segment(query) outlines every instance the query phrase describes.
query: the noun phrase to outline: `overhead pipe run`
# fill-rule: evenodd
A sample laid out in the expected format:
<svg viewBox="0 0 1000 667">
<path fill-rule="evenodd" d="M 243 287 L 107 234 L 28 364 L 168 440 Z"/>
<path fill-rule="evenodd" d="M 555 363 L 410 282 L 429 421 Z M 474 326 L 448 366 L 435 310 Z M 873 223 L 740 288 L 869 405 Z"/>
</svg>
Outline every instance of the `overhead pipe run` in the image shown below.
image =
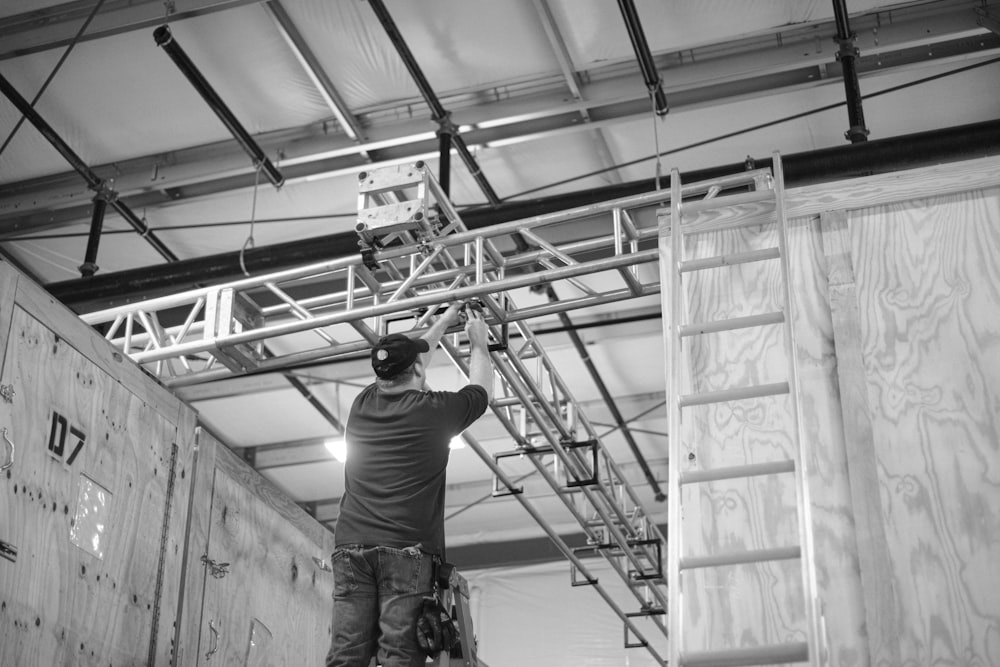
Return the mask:
<svg viewBox="0 0 1000 667">
<path fill-rule="evenodd" d="M 862 96 L 859 83 L 856 61 L 859 51 L 855 45 L 856 37 L 850 28 L 846 4 L 846 0 L 833 0 L 835 22 L 837 29 L 836 40 L 840 47 L 837 54 L 837 58 L 841 64 L 850 126 L 844 135 L 853 143 L 866 142 L 869 132 L 864 120 Z"/>
<path fill-rule="evenodd" d="M 90 189 L 105 197 L 118 214 L 156 250 L 159 254 L 171 263 L 178 259 L 159 239 L 151 229 L 123 202 L 117 199 L 116 193 L 67 145 L 55 131 L 19 93 L 1 73 L 0 76 L 0 90 L 67 161 L 84 179 Z M 96 245 L 93 253 L 96 258 Z"/>
<path fill-rule="evenodd" d="M 632 0 L 618 0 L 618 4 L 622 14 L 643 78 L 654 104 L 655 113 L 662 116 L 669 112 L 669 105 L 662 84 L 662 79 L 658 72 L 651 52 L 645 37 L 643 28 L 634 4 Z"/>
<path fill-rule="evenodd" d="M 783 157 L 786 186 L 796 186 L 864 176 L 1000 154 L 1000 120 L 979 123 L 787 155 Z M 47 284 L 46 289 L 68 306 L 82 310 L 96 310 L 111 307 L 153 295 L 164 295 L 191 288 L 197 284 L 215 284 L 244 277 L 239 252 L 230 252 L 161 265 L 100 275 L 88 280 L 78 279 Z M 496 208 L 465 209 L 460 213 L 468 229 L 478 229 L 655 190 L 654 178 L 525 201 L 508 202 Z M 357 235 L 352 231 L 248 249 L 245 255 L 245 266 L 256 274 L 357 254 Z M 743 162 L 686 173 L 692 181 L 707 180 L 743 169 Z M 754 160 L 759 168 L 771 165 L 769 156 Z"/>
<path fill-rule="evenodd" d="M 274 186 L 280 188 L 284 182 L 284 177 L 269 159 L 259 145 L 243 127 L 220 97 L 200 72 L 174 38 L 168 25 L 164 25 L 155 29 L 154 38 L 158 46 L 162 48 L 190 82 L 231 133 L 244 150 L 252 159 L 256 168 L 260 169 Z"/>
<path fill-rule="evenodd" d="M 500 203 L 500 199 L 482 172 L 475 158 L 450 120 L 450 113 L 446 111 L 431 87 L 384 4 L 381 0 L 369 0 L 369 3 L 394 46 L 432 113 L 432 119 L 442 127 L 442 152 L 444 152 L 444 137 L 450 137 L 451 143 L 486 197 L 490 205 L 496 208 Z"/>
</svg>

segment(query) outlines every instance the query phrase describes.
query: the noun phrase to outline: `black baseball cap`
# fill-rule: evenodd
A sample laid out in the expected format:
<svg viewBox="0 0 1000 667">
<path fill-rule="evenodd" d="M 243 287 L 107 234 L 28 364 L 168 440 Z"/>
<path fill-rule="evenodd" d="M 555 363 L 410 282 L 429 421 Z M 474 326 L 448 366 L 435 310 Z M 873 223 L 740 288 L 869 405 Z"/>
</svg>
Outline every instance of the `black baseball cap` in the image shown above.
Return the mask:
<svg viewBox="0 0 1000 667">
<path fill-rule="evenodd" d="M 429 352 L 429 343 L 424 339 L 420 338 L 414 339 L 399 333 L 383 336 L 372 349 L 371 358 L 373 368 L 377 376 L 382 379 L 391 379 L 411 366 L 421 353 Z"/>
</svg>

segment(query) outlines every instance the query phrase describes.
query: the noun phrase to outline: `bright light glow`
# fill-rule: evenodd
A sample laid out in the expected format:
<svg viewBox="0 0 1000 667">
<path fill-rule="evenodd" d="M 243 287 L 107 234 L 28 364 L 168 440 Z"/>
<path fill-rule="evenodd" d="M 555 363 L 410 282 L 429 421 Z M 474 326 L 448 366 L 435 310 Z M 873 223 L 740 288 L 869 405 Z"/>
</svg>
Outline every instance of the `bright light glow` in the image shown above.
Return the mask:
<svg viewBox="0 0 1000 667">
<path fill-rule="evenodd" d="M 325 446 L 335 459 L 341 462 L 345 462 L 347 457 L 346 439 L 342 437 L 326 440 L 324 444 Z"/>
<path fill-rule="evenodd" d="M 453 450 L 465 448 L 466 444 L 464 440 L 460 434 L 452 438 L 448 447 Z"/>
</svg>

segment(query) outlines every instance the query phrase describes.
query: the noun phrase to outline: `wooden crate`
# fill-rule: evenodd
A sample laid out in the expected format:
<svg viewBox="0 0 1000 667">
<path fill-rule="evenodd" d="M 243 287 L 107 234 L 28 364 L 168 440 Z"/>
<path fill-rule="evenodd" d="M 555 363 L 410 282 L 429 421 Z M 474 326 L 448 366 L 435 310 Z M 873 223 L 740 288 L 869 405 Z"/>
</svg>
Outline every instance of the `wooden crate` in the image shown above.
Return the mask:
<svg viewBox="0 0 1000 667">
<path fill-rule="evenodd" d="M 331 640 L 333 577 L 330 564 L 334 536 L 209 433 L 200 431 L 187 556 L 185 601 L 178 624 L 178 665 L 322 665 Z"/>
<path fill-rule="evenodd" d="M 5 398 L 0 399 L 0 465 L 10 464 L 0 478 L 0 664 L 24 667 L 63 665 L 162 665 L 172 660 L 173 627 L 180 600 L 181 557 L 190 492 L 194 413 L 42 290 L 6 264 L 0 263 L 0 380 Z"/>
</svg>

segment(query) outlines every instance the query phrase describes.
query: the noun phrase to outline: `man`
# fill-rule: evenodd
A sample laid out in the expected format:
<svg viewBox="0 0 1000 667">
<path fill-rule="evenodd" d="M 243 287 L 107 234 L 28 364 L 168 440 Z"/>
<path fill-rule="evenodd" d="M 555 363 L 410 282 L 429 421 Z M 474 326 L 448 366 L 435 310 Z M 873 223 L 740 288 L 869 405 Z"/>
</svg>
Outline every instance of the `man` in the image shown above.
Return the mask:
<svg viewBox="0 0 1000 667">
<path fill-rule="evenodd" d="M 481 315 L 469 307 L 465 330 L 470 341 L 469 384 L 457 392 L 427 390 L 426 373 L 431 357 L 445 331 L 459 320 L 461 305 L 451 305 L 419 339 L 396 333 L 382 338 L 372 350 L 372 363 L 377 379 L 354 400 L 347 422 L 346 437 L 345 491 L 341 501 L 332 563 L 335 582 L 333 637 L 327 667 L 368 667 L 373 656 L 385 667 L 424 666 L 426 657 L 418 645 L 416 625 L 425 597 L 432 592 L 435 565 L 443 559 L 445 478 L 450 441 L 484 413 L 493 394 L 493 369 L 488 350 L 488 329 Z"/>
</svg>

